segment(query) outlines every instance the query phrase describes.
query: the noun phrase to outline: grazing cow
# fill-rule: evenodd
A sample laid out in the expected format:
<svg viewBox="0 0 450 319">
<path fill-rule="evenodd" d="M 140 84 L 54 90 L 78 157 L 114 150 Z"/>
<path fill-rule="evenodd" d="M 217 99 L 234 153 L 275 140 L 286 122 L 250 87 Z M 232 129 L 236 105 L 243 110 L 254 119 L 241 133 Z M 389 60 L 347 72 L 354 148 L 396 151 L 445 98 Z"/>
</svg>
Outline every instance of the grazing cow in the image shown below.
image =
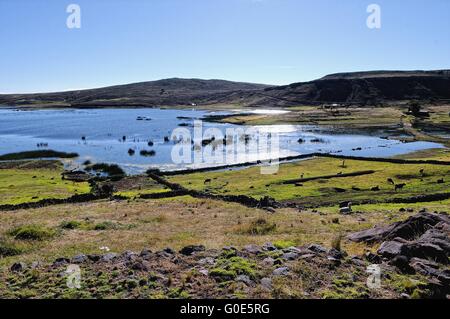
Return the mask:
<svg viewBox="0 0 450 319">
<path fill-rule="evenodd" d="M 393 185 L 395 185 L 395 183 L 392 178 L 388 178 L 387 181 L 387 182 Z"/>
<path fill-rule="evenodd" d="M 395 190 L 396 192 L 399 188 L 401 190 L 402 189 L 407 185 L 404 183 L 401 184 L 396 184 L 395 186 Z"/>
<path fill-rule="evenodd" d="M 380 191 L 380 190 L 379 186 L 374 186 L 376 187 L 372 187 L 371 190 L 372 191 Z"/>
<path fill-rule="evenodd" d="M 444 179 L 442 178 L 438 180 L 437 181 L 438 184 L 443 184 L 444 183 Z"/>
<path fill-rule="evenodd" d="M 205 179 L 204 182 L 204 184 L 211 183 L 212 180 L 210 179 Z"/>
<path fill-rule="evenodd" d="M 421 176 L 424 176 L 424 169 L 423 168 L 419 170 Z"/>
</svg>

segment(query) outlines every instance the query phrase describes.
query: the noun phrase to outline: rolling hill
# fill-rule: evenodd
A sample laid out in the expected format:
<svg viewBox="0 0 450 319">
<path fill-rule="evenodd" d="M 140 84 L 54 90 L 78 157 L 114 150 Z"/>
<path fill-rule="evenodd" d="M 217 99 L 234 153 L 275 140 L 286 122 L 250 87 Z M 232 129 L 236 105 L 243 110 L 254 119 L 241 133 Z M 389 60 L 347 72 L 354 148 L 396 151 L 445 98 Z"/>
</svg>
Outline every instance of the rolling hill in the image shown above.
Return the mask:
<svg viewBox="0 0 450 319">
<path fill-rule="evenodd" d="M 361 72 L 330 74 L 315 81 L 295 83 L 284 86 L 275 86 L 218 80 L 184 79 L 176 78 L 84 90 L 52 93 L 20 94 L 0 95 L 0 105 L 23 106 L 99 107 L 127 107 L 138 106 L 151 107 L 164 106 L 215 105 L 234 104 L 243 106 L 264 107 L 284 107 L 302 104 L 318 104 L 331 103 L 365 105 L 374 105 L 382 103 L 395 103 L 414 100 L 431 101 L 450 100 L 450 70 L 439 70 L 435 71 L 383 71 Z"/>
</svg>

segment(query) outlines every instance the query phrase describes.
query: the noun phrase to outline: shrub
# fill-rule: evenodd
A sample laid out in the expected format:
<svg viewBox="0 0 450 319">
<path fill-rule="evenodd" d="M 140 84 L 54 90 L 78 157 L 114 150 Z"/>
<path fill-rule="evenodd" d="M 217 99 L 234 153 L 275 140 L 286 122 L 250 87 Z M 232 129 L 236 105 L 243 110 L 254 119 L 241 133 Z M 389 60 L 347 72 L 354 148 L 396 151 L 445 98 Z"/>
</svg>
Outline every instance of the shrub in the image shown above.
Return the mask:
<svg viewBox="0 0 450 319">
<path fill-rule="evenodd" d="M 343 236 L 342 234 L 337 234 L 333 239 L 331 243 L 331 247 L 339 251 L 341 250 L 341 243 Z"/>
<path fill-rule="evenodd" d="M 66 229 L 76 229 L 80 227 L 82 223 L 78 221 L 63 221 L 60 226 L 61 228 Z"/>
<path fill-rule="evenodd" d="M 247 233 L 251 235 L 264 235 L 273 232 L 276 228 L 276 224 L 272 223 L 269 223 L 266 219 L 262 218 L 258 218 L 258 219 L 252 222 L 245 231 L 245 233 Z"/>
<path fill-rule="evenodd" d="M 23 253 L 23 249 L 18 245 L 14 243 L 9 243 L 4 241 L 0 241 L 0 257 L 4 257 L 13 256 L 19 255 Z"/>
<path fill-rule="evenodd" d="M 8 233 L 16 239 L 21 240 L 39 240 L 39 241 L 52 238 L 57 234 L 54 230 L 38 225 L 26 225 L 15 228 Z"/>
<path fill-rule="evenodd" d="M 116 229 L 116 225 L 114 223 L 107 221 L 99 223 L 94 226 L 94 230 L 101 230 Z"/>
</svg>

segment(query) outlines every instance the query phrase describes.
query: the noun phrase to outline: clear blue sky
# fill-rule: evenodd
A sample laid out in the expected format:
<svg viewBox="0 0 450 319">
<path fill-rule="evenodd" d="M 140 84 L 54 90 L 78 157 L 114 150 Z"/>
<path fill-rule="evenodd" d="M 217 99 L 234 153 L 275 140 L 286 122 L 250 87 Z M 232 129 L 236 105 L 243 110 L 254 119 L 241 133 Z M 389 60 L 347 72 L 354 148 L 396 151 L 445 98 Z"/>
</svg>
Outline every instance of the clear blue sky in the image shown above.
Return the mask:
<svg viewBox="0 0 450 319">
<path fill-rule="evenodd" d="M 435 69 L 450 68 L 450 0 L 199 0 L 0 0 L 0 92 L 39 92 L 86 88 L 175 77 L 215 78 L 273 84 L 283 84 L 311 80 L 334 72 L 384 69 Z M 366 27 L 367 6 L 372 3 L 380 4 L 382 12 L 382 29 L 372 30 Z M 66 24 L 66 6 L 74 2 L 81 6 L 81 29 L 67 29 Z"/>
</svg>

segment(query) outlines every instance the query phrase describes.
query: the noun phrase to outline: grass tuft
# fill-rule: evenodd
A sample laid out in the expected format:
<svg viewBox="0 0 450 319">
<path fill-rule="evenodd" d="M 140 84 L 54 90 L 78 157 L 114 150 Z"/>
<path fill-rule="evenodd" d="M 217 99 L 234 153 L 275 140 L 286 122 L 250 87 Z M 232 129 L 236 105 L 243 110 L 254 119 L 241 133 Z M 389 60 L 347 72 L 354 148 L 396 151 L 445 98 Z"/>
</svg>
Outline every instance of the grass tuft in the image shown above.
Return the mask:
<svg viewBox="0 0 450 319">
<path fill-rule="evenodd" d="M 53 238 L 56 234 L 55 230 L 38 225 L 25 225 L 12 229 L 8 234 L 12 236 L 17 240 L 33 240 L 40 241 Z"/>
</svg>

